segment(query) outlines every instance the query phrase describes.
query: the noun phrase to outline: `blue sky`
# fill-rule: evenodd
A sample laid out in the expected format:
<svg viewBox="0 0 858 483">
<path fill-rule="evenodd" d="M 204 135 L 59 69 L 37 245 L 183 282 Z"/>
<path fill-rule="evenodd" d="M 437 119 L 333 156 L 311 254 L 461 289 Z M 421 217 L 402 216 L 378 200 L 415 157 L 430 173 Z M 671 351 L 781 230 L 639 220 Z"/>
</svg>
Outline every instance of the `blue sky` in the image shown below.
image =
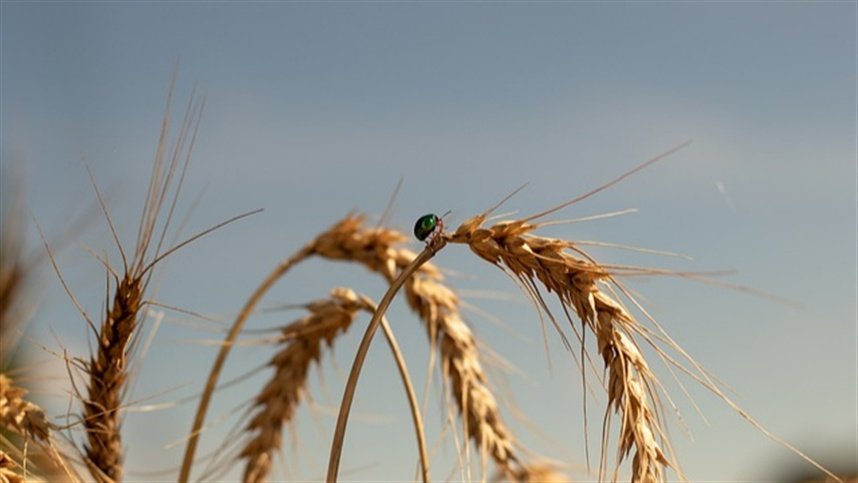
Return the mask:
<svg viewBox="0 0 858 483">
<path fill-rule="evenodd" d="M 80 158 L 85 157 L 108 196 L 123 239 L 131 243 L 154 152 L 170 73 L 179 59 L 175 112 L 180 111 L 195 84 L 207 102 L 182 207 L 203 195 L 186 228 L 190 233 L 252 208 L 266 211 L 214 234 L 170 259 L 159 279 L 159 300 L 215 316 L 234 313 L 267 271 L 301 244 L 352 209 L 378 216 L 400 176 L 405 180 L 391 222 L 406 232 L 419 215 L 452 209 L 454 226 L 526 181 L 530 185 L 507 206 L 529 214 L 578 195 L 690 137 L 694 144 L 615 188 L 556 215 L 565 219 L 633 207 L 641 211 L 618 219 L 548 228 L 545 234 L 571 239 L 595 239 L 682 252 L 693 262 L 596 249 L 600 260 L 686 270 L 736 270 L 726 281 L 765 290 L 800 304 L 801 310 L 734 291 L 677 279 L 631 280 L 647 306 L 691 354 L 733 388 L 736 400 L 768 428 L 822 460 L 856 452 L 856 289 L 856 7 L 854 2 L 371 3 L 201 2 L 3 2 L 0 8 L 0 128 L 3 168 L 23 164 L 30 208 L 49 234 L 59 234 L 69 219 L 91 208 L 95 199 Z M 506 414 L 518 438 L 539 453 L 580 467 L 584 462 L 579 375 L 557 342 L 552 345 L 553 372 L 547 369 L 537 317 L 507 278 L 460 247 L 449 247 L 436 262 L 468 277 L 451 277 L 451 284 L 469 293 L 479 290 L 503 291 L 509 300 L 467 299 L 513 325 L 520 338 L 473 314 L 471 321 L 478 335 L 527 374 L 506 376 L 516 402 L 542 433 Z M 758 433 L 717 399 L 688 383 L 710 424 L 706 425 L 678 395 L 691 438 L 672 420 L 672 434 L 686 473 L 693 480 L 763 480 L 800 461 Z M 411 479 L 416 455 L 406 407 L 389 357 L 379 348 L 366 365 L 356 411 L 369 416 L 350 425 L 343 465 L 354 480 Z M 134 397 L 170 401 L 197 393 L 215 352 L 197 341 L 221 336 L 190 327 L 171 312 L 142 368 Z M 161 412 L 129 414 L 125 424 L 129 480 L 159 479 L 179 461 L 181 450 L 161 448 L 187 431 L 193 408 L 187 404 Z M 286 279 L 266 300 L 269 304 L 298 303 L 322 297 L 332 286 L 349 285 L 379 299 L 384 286 L 356 268 L 315 261 Z M 59 257 L 65 276 L 92 314 L 101 311 L 103 274 L 83 246 L 106 252 L 113 248 L 104 223 L 96 220 Z M 86 354 L 85 325 L 47 269 L 40 280 L 41 307 L 33 322 L 33 337 L 56 346 L 51 330 L 70 348 Z M 292 477 L 313 479 L 323 470 L 333 418 L 322 410 L 299 415 L 300 449 L 285 461 Z M 357 340 L 356 330 L 333 351 L 338 365 L 313 385 L 319 408 L 335 408 Z M 390 313 L 415 373 L 426 365 L 424 331 L 402 306 Z M 209 420 L 230 412 L 263 382 L 258 376 L 216 398 Z M 236 350 L 227 375 L 236 376 L 271 357 L 265 348 Z M 226 421 L 204 435 L 203 451 L 212 451 L 230 428 Z M 436 475 L 445 475 L 454 457 L 451 447 L 439 454 Z M 251 320 L 259 327 L 288 322 L 300 313 Z M 64 409 L 62 389 L 52 389 L 47 402 Z M 426 421 L 438 422 L 437 405 Z"/>
</svg>

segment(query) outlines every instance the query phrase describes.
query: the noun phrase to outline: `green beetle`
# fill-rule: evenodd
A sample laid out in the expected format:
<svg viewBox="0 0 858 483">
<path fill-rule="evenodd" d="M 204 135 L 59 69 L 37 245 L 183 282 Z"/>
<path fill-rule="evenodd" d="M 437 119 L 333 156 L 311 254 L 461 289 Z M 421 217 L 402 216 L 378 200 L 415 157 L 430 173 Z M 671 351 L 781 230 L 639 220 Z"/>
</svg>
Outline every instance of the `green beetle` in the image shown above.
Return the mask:
<svg viewBox="0 0 858 483">
<path fill-rule="evenodd" d="M 444 226 L 443 219 L 434 214 L 426 214 L 417 220 L 414 227 L 414 234 L 419 241 L 425 241 L 429 245 L 443 230 Z"/>
</svg>

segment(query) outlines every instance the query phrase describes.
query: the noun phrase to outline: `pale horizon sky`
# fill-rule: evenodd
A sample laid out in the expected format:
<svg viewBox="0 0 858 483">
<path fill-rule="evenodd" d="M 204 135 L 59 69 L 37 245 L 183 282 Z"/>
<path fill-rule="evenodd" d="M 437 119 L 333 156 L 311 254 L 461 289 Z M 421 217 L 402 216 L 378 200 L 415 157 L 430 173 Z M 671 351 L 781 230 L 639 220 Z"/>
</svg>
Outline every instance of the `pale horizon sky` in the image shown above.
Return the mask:
<svg viewBox="0 0 858 483">
<path fill-rule="evenodd" d="M 441 2 L 4 2 L 0 4 L 0 163 L 23 168 L 29 209 L 50 236 L 58 236 L 70 221 L 95 205 L 83 157 L 106 193 L 123 242 L 131 246 L 155 149 L 170 73 L 179 61 L 173 114 L 177 121 L 194 87 L 207 102 L 180 208 L 182 214 L 201 196 L 185 231 L 191 234 L 239 213 L 262 207 L 264 212 L 225 228 L 174 255 L 157 278 L 159 301 L 228 320 L 276 263 L 352 209 L 376 220 L 400 176 L 404 181 L 390 223 L 408 234 L 420 214 L 453 210 L 451 226 L 486 208 L 523 183 L 529 186 L 504 206 L 527 215 L 579 195 L 689 138 L 692 145 L 608 191 L 554 215 L 559 220 L 637 207 L 639 212 L 613 219 L 546 228 L 542 234 L 576 240 L 600 240 L 685 253 L 692 261 L 601 248 L 592 250 L 600 260 L 690 271 L 732 271 L 723 281 L 760 289 L 801 305 L 801 309 L 729 289 L 674 278 L 630 279 L 644 304 L 687 351 L 732 389 L 731 397 L 770 430 L 824 463 L 858 465 L 858 255 L 856 2 Z M 435 259 L 468 302 L 503 320 L 514 333 L 472 312 L 468 321 L 480 339 L 526 374 L 490 375 L 503 400 L 512 399 L 533 424 L 518 420 L 511 406 L 501 406 L 515 437 L 538 454 L 570 464 L 569 476 L 586 482 L 580 375 L 558 341 L 552 339 L 549 371 L 538 317 L 508 278 L 461 247 L 448 247 Z M 683 418 L 667 421 L 680 462 L 690 481 L 773 481 L 790 468 L 810 469 L 692 381 L 683 379 L 709 423 L 698 416 L 662 364 L 652 361 L 655 373 L 670 386 Z M 377 339 L 362 376 L 343 458 L 344 477 L 352 481 L 412 481 L 417 455 L 404 396 L 383 342 Z M 148 404 L 180 400 L 199 393 L 216 350 L 200 342 L 223 336 L 191 325 L 183 314 L 168 313 L 142 368 L 132 399 Z M 293 479 L 314 479 L 323 476 L 336 408 L 365 317 L 344 337 L 310 379 L 316 406 L 298 414 L 299 448 L 286 441 L 282 465 Z M 127 481 L 173 480 L 184 447 L 163 448 L 189 431 L 194 404 L 126 416 Z M 103 219 L 97 217 L 58 256 L 65 277 L 90 314 L 102 311 L 104 272 L 86 248 L 119 260 Z M 86 327 L 47 265 L 37 283 L 40 306 L 31 324 L 32 338 L 56 350 L 62 344 L 80 356 L 88 354 Z M 315 261 L 299 268 L 272 291 L 263 304 L 302 303 L 323 297 L 335 286 L 348 285 L 378 300 L 385 286 L 359 268 Z M 421 394 L 428 352 L 422 327 L 401 303 L 390 314 Z M 214 423 L 247 401 L 270 373 L 265 371 L 216 396 L 206 421 Z M 223 381 L 240 375 L 270 358 L 275 349 L 256 346 L 233 351 Z M 441 394 L 436 384 L 425 417 L 432 445 L 440 435 Z M 199 456 L 215 451 L 236 419 L 228 418 L 203 435 Z M 432 467 L 436 479 L 448 477 L 456 456 L 448 439 Z M 250 319 L 249 328 L 272 327 L 302 316 L 292 312 Z M 590 399 L 591 452 L 598 444 L 601 401 Z M 66 410 L 62 385 L 41 396 L 55 414 Z M 474 297 L 484 291 L 503 294 L 503 301 Z M 32 229 L 27 240 L 33 252 L 42 250 Z M 52 360 L 34 345 L 29 351 L 36 360 Z M 65 369 L 53 360 L 45 365 L 61 377 Z"/>
</svg>

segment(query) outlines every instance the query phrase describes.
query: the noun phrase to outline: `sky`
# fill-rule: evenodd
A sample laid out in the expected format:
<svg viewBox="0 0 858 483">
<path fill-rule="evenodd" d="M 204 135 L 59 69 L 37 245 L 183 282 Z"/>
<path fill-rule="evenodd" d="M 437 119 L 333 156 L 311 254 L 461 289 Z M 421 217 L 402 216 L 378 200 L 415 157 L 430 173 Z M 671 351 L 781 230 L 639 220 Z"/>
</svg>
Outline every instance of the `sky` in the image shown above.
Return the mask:
<svg viewBox="0 0 858 483">
<path fill-rule="evenodd" d="M 133 244 L 172 73 L 178 64 L 173 113 L 176 124 L 193 91 L 207 101 L 179 211 L 188 213 L 185 236 L 249 210 L 265 211 L 219 230 L 172 256 L 157 275 L 157 300 L 227 322 L 276 263 L 353 209 L 377 221 L 400 178 L 404 181 L 388 223 L 408 234 L 419 215 L 452 211 L 446 222 L 452 227 L 528 183 L 504 208 L 532 214 L 578 195 L 691 138 L 693 144 L 605 192 L 553 215 L 561 220 L 636 207 L 637 213 L 599 221 L 553 226 L 541 233 L 572 240 L 597 240 L 681 252 L 692 261 L 597 247 L 592 252 L 602 261 L 690 271 L 730 271 L 717 280 L 765 291 L 790 303 L 675 277 L 635 278 L 627 281 L 673 338 L 728 387 L 730 396 L 769 430 L 824 463 L 855 468 L 858 449 L 856 170 L 856 4 L 852 2 L 322 2 L 4 2 L 0 3 L 0 133 L 4 188 L 11 172 L 21 172 L 30 212 L 58 248 L 58 264 L 75 295 L 92 315 L 103 312 L 104 272 L 89 250 L 120 260 L 103 218 L 94 214 L 95 196 L 82 159 L 91 167 L 125 246 Z M 587 481 L 580 373 L 552 332 L 547 356 L 536 311 L 507 277 L 460 246 L 451 246 L 435 258 L 468 304 L 478 307 L 467 320 L 481 341 L 516 367 L 515 372 L 492 371 L 506 419 L 518 439 L 536 454 L 564 462 L 577 481 Z M 166 410 L 128 412 L 123 428 L 128 481 L 172 480 L 184 445 L 168 446 L 189 431 L 194 404 L 215 354 L 216 326 L 175 311 L 166 311 L 137 377 L 131 407 L 173 402 Z M 670 418 L 671 436 L 685 474 L 693 481 L 771 481 L 806 464 L 755 429 L 717 398 L 686 378 L 684 382 L 706 419 L 702 419 L 663 366 L 653 360 L 653 369 L 672 391 L 683 418 Z M 343 478 L 358 481 L 414 479 L 416 449 L 397 375 L 383 344 L 376 344 L 364 369 L 343 456 Z M 337 405 L 365 318 L 343 338 L 311 377 L 312 402 L 300 412 L 280 463 L 282 479 L 315 480 L 323 475 Z M 83 356 L 89 352 L 86 327 L 48 264 L 42 264 L 35 286 L 39 302 L 26 343 L 35 368 L 53 375 L 36 393 L 54 414 L 64 413 L 68 399 L 63 365 L 37 344 Z M 259 344 L 235 349 L 223 377 L 243 380 L 215 394 L 200 454 L 215 452 L 270 372 L 240 377 L 269 360 L 276 348 Z M 268 306 L 319 300 L 334 286 L 350 286 L 378 300 L 386 287 L 360 268 L 312 260 L 288 276 L 263 301 Z M 389 314 L 420 388 L 428 357 L 424 331 L 401 302 Z M 438 478 L 456 478 L 454 443 L 441 437 L 443 393 L 436 382 L 426 418 L 431 443 L 442 441 L 432 467 Z M 250 329 L 283 325 L 303 314 L 294 311 L 251 318 Z M 592 411 L 590 446 L 598 447 L 600 411 Z M 32 228 L 27 238 L 32 253 L 44 253 Z M 81 230 L 68 231 L 78 218 L 88 220 Z M 238 465 L 221 479 L 238 478 Z"/>
</svg>

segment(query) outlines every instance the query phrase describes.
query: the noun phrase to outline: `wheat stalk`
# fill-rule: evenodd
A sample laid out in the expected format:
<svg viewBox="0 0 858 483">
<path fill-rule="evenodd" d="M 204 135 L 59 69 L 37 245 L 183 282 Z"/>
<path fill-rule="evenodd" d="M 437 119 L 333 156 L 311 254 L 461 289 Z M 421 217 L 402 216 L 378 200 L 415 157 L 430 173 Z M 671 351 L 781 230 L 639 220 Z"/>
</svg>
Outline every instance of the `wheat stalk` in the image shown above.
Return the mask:
<svg viewBox="0 0 858 483">
<path fill-rule="evenodd" d="M 381 299 L 365 331 L 356 354 L 344 389 L 332 442 L 326 479 L 328 483 L 336 482 L 345 434 L 345 430 L 361 370 L 374 334 L 379 326 L 386 311 L 396 294 L 403 284 L 418 268 L 432 257 L 438 249 L 443 246 L 443 240 L 439 240 L 442 242 L 434 247 L 428 247 L 422 252 L 390 283 L 390 287 Z"/>
</svg>

